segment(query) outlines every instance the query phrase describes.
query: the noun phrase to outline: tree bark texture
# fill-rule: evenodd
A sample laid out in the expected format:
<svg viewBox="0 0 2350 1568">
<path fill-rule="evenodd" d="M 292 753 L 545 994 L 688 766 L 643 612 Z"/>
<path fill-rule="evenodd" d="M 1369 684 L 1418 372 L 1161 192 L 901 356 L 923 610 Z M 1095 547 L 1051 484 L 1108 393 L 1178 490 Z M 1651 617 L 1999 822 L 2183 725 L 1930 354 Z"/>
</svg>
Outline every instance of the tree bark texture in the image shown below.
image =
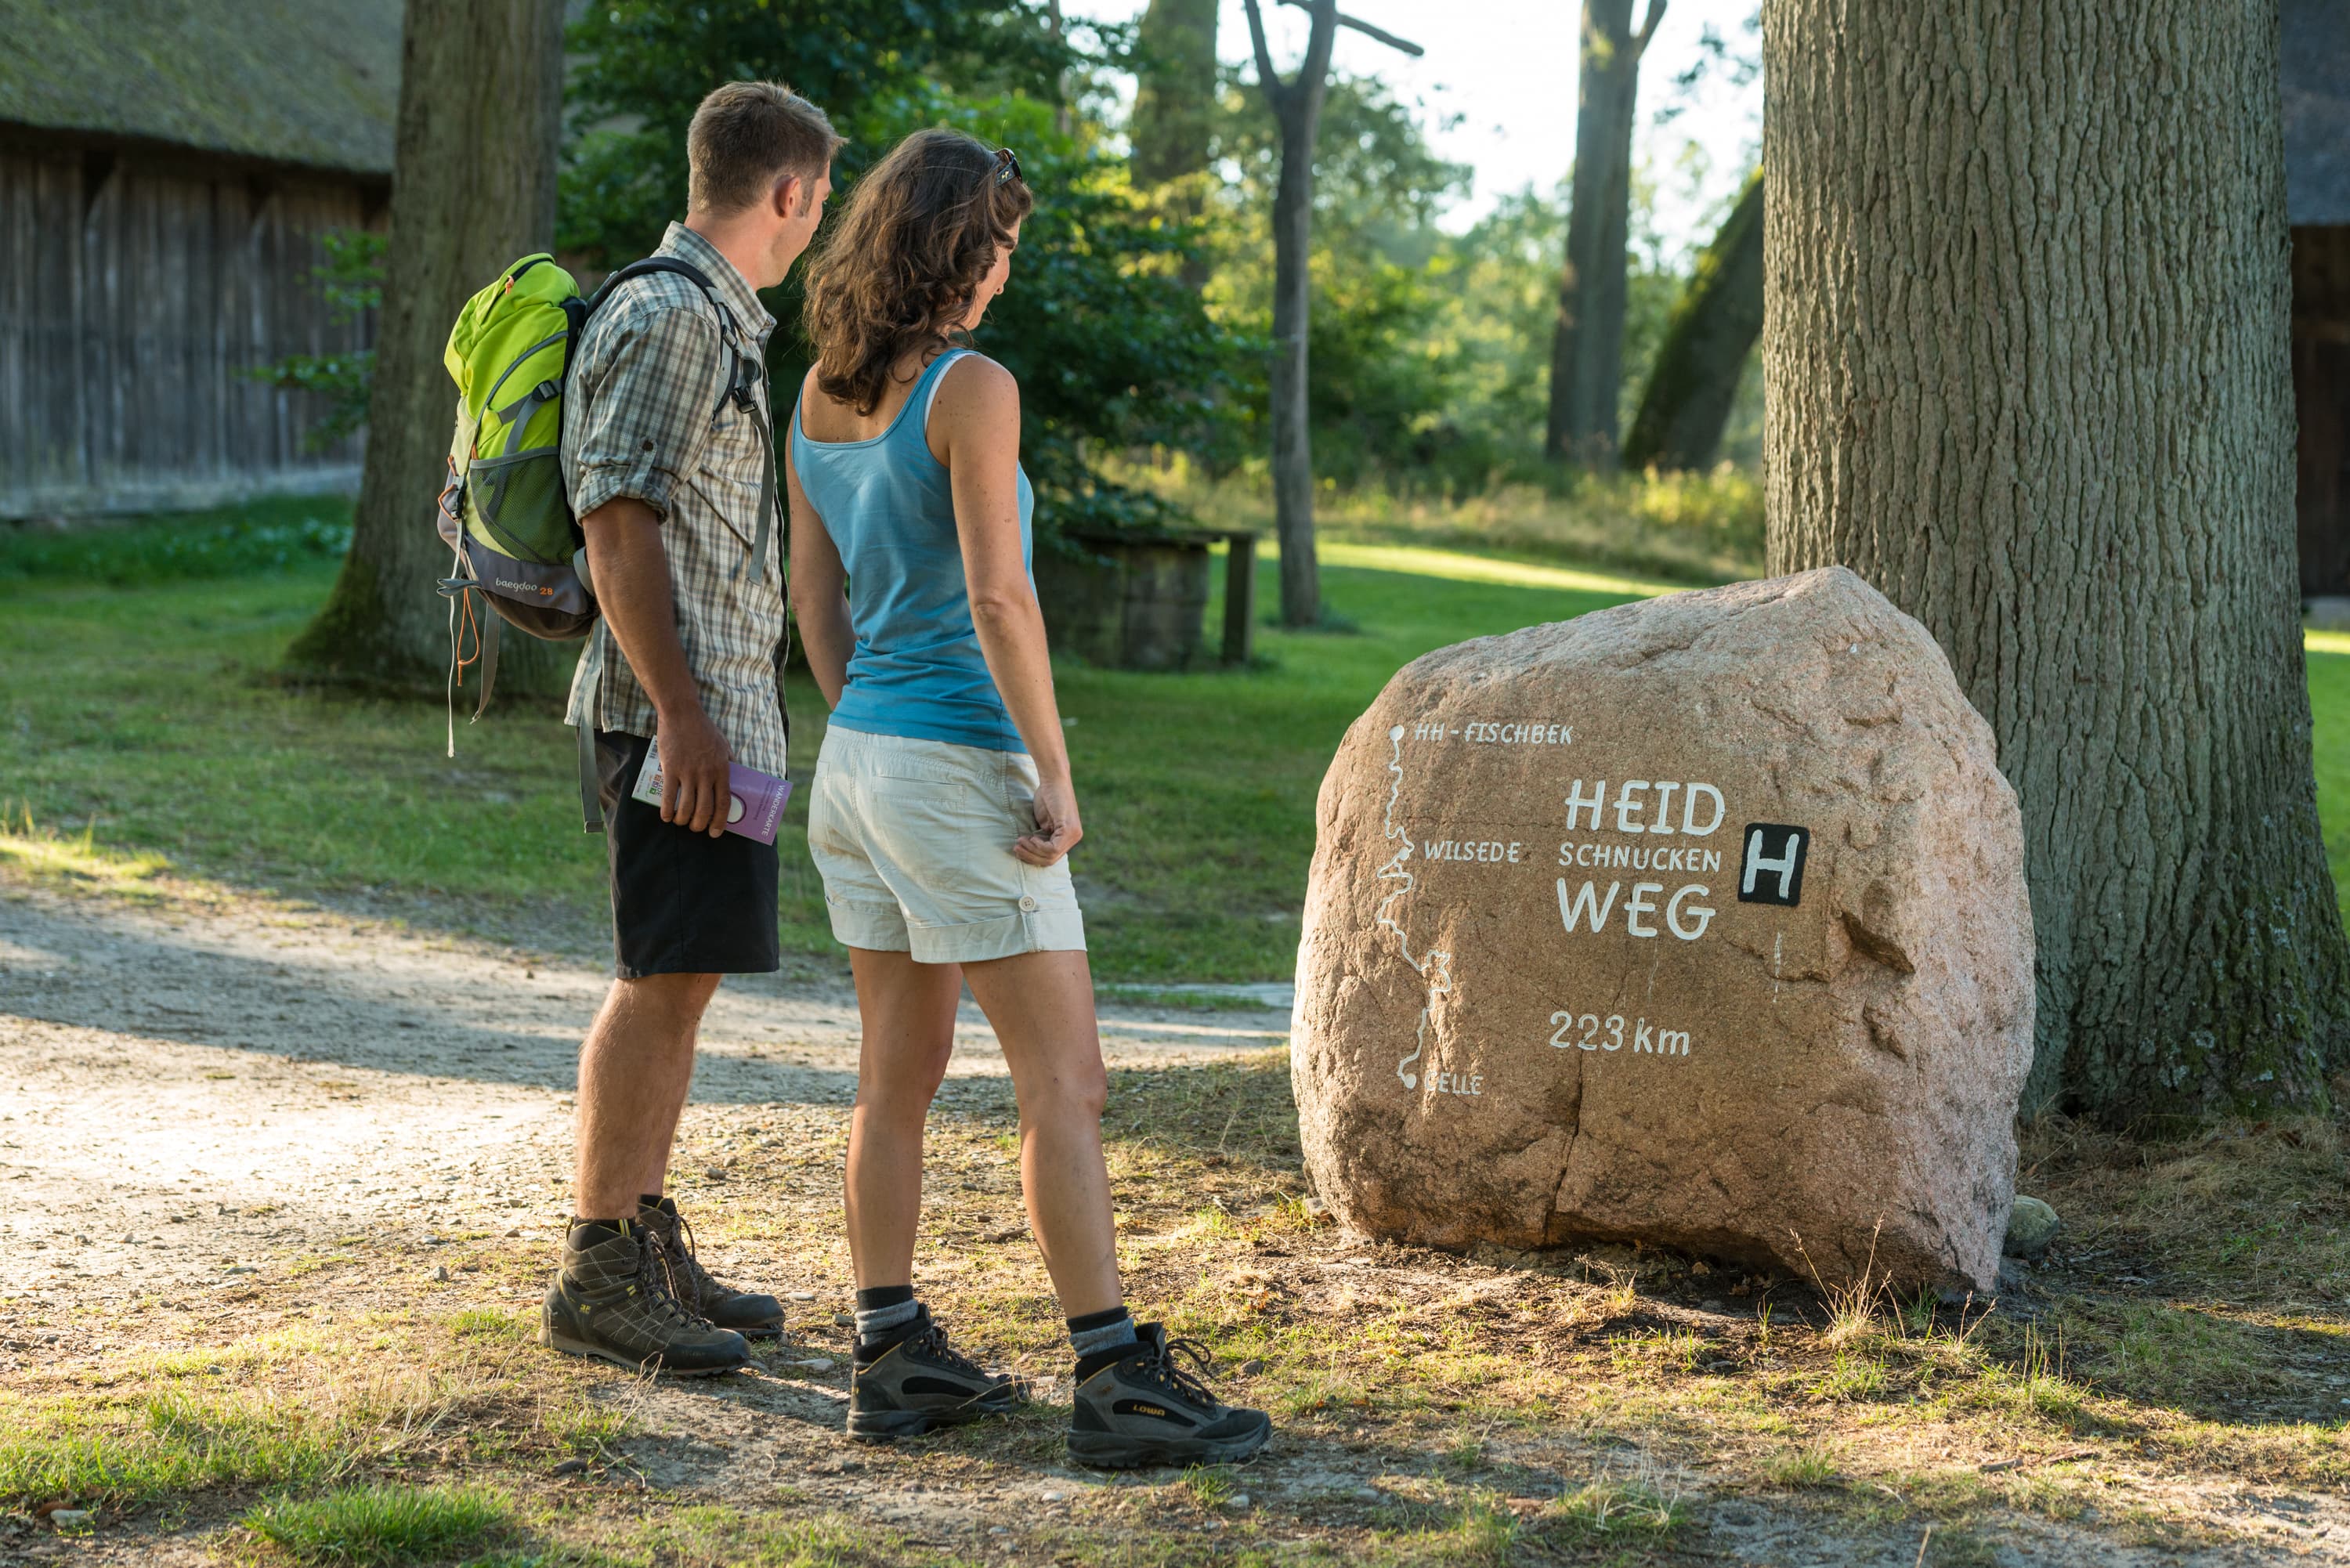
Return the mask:
<svg viewBox="0 0 2350 1568">
<path fill-rule="evenodd" d="M 1180 222 L 1197 223 L 1205 213 L 1211 130 L 1217 99 L 1217 0 L 1151 0 L 1139 26 L 1143 58 L 1130 127 L 1132 172 L 1139 187 L 1157 191 L 1170 213 Z M 1188 248 L 1179 274 L 1194 293 L 1203 290 L 1210 277 L 1210 258 L 1205 247 L 1195 245 Z"/>
<path fill-rule="evenodd" d="M 1644 394 L 1624 443 L 1622 457 L 1627 467 L 1687 470 L 1710 467 L 1716 456 L 1744 368 L 1761 331 L 1763 304 L 1763 182 L 1758 170 L 1702 256 L 1670 317 Z"/>
<path fill-rule="evenodd" d="M 1292 628 L 1316 625 L 1321 618 L 1313 516 L 1314 485 L 1308 413 L 1308 333 L 1311 284 L 1309 265 L 1315 144 L 1337 17 L 1336 0 L 1313 0 L 1310 38 L 1295 80 L 1284 81 L 1273 66 L 1257 0 L 1247 3 L 1260 84 L 1281 132 L 1282 154 L 1273 213 L 1275 268 L 1270 385 L 1273 481 L 1280 555 L 1282 621 Z"/>
<path fill-rule="evenodd" d="M 297 670 L 396 687 L 440 687 L 449 662 L 448 602 L 433 587 L 449 568 L 449 552 L 433 529 L 435 497 L 443 480 L 457 394 L 442 359 L 448 333 L 464 302 L 515 258 L 552 246 L 560 135 L 563 0 L 507 0 L 490 5 L 462 0 L 407 0 L 386 271 L 365 462 L 350 551 L 329 599 L 288 652 Z M 500 640 L 499 691 L 560 691 L 577 660 L 576 645 L 542 642 L 511 631 Z"/>
<path fill-rule="evenodd" d="M 1138 184 L 1148 187 L 1202 173 L 1207 170 L 1217 91 L 1217 0 L 1151 0 L 1139 23 L 1139 40 L 1143 55 L 1130 128 L 1132 172 Z"/>
<path fill-rule="evenodd" d="M 1627 299 L 1626 252 L 1628 240 L 1628 182 L 1639 58 L 1665 9 L 1663 0 L 1650 0 L 1639 31 L 1631 26 L 1632 0 L 1584 0 L 1582 21 L 1575 151 L 1571 180 L 1568 231 L 1554 340 L 1545 450 L 1553 456 L 1610 467 L 1616 462 Z"/>
<path fill-rule="evenodd" d="M 2345 1061 L 2345 942 L 2316 819 L 2293 543 L 2293 417 L 2287 359 L 2287 256 L 2274 0 L 1765 0 L 1765 424 L 1771 570 L 1847 564 L 1930 628 L 1999 739 L 2002 764 L 2022 798 L 2039 958 L 2039 1044 L 2024 1109 L 2056 1104 L 2116 1123 L 2321 1100 L 2326 1072 Z"/>
</svg>

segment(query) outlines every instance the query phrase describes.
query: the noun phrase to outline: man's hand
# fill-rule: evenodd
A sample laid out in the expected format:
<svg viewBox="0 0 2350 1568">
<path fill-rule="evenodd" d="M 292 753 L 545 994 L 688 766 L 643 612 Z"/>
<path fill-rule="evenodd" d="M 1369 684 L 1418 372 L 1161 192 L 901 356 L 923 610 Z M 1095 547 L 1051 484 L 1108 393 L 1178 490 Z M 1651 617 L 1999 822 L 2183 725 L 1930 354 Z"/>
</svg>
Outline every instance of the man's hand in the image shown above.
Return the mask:
<svg viewBox="0 0 2350 1568">
<path fill-rule="evenodd" d="M 729 766 L 732 753 L 723 735 L 697 703 L 683 711 L 659 714 L 657 738 L 662 774 L 661 819 L 717 838 L 726 830 L 730 808 Z"/>
<path fill-rule="evenodd" d="M 661 819 L 716 836 L 724 831 L 729 813 L 729 743 L 706 714 L 677 632 L 669 565 L 660 532 L 661 516 L 640 499 L 618 496 L 582 517 L 591 574 L 608 629 L 654 707 L 662 775 Z"/>
<path fill-rule="evenodd" d="M 1040 867 L 1048 867 L 1059 860 L 1081 839 L 1083 833 L 1072 784 L 1066 778 L 1040 782 L 1035 795 L 1033 808 L 1038 832 L 1020 837 L 1014 846 L 1014 855 L 1025 863 Z"/>
</svg>

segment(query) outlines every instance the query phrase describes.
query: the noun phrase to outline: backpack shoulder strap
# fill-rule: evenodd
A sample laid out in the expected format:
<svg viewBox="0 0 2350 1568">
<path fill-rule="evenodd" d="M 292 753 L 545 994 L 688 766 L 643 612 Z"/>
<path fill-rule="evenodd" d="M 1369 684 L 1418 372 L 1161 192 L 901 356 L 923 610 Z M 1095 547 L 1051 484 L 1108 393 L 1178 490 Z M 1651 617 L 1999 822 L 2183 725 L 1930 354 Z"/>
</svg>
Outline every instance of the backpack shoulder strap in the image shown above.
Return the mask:
<svg viewBox="0 0 2350 1568">
<path fill-rule="evenodd" d="M 712 411 L 713 421 L 730 401 L 751 417 L 763 448 L 762 483 L 752 550 L 733 576 L 739 579 L 747 572 L 763 575 L 774 518 L 782 509 L 775 481 L 774 437 L 754 389 L 765 381 L 764 361 L 743 351 L 737 325 L 706 274 L 691 264 L 672 256 L 655 255 L 627 265 L 609 275 L 588 301 L 581 316 L 582 322 L 602 305 L 616 286 L 635 277 L 661 273 L 681 275 L 696 284 L 720 317 L 723 339 L 733 360 L 727 384 Z"/>
<path fill-rule="evenodd" d="M 675 257 L 657 255 L 626 265 L 608 276 L 586 303 L 581 313 L 582 324 L 600 307 L 616 286 L 635 277 L 667 273 L 683 276 L 696 284 L 719 317 L 723 340 L 733 359 L 728 382 L 712 410 L 713 419 L 730 400 L 739 407 L 751 407 L 753 380 L 764 368 L 752 356 L 744 354 L 740 348 L 740 334 L 732 313 L 719 297 L 708 275 L 693 265 Z"/>
<path fill-rule="evenodd" d="M 668 273 L 685 276 L 693 282 L 716 304 L 714 286 L 705 273 L 691 264 L 674 257 L 656 255 L 628 264 L 609 275 L 590 297 L 588 306 L 590 313 L 600 306 L 619 285 L 636 277 Z"/>
</svg>

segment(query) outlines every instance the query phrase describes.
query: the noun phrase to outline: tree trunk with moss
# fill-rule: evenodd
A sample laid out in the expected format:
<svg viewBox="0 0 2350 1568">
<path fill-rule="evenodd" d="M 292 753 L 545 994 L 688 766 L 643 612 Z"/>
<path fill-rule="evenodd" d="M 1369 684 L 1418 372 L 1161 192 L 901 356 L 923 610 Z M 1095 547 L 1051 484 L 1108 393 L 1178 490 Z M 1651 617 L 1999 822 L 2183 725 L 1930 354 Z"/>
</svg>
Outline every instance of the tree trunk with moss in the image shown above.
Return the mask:
<svg viewBox="0 0 2350 1568">
<path fill-rule="evenodd" d="M 1217 0 L 1151 0 L 1139 23 L 1139 42 L 1142 55 L 1130 129 L 1132 171 L 1137 183 L 1149 188 L 1202 173 L 1207 170 L 1217 90 Z"/>
<path fill-rule="evenodd" d="M 1714 462 L 1745 366 L 1762 327 L 1763 304 L 1763 183 L 1758 170 L 1704 254 L 1670 317 L 1643 397 L 1623 446 L 1623 462 L 1631 469 L 1703 470 Z"/>
<path fill-rule="evenodd" d="M 1212 123 L 1218 88 L 1216 48 L 1218 0 L 1151 0 L 1138 28 L 1141 57 L 1130 128 L 1132 174 L 1139 188 L 1156 192 L 1171 217 L 1194 224 L 1204 215 Z M 1204 288 L 1210 275 L 1210 259 L 1203 248 L 1193 246 L 1180 263 L 1180 276 L 1195 293 Z"/>
<path fill-rule="evenodd" d="M 518 0 L 489 6 L 452 0 L 407 0 L 387 260 L 363 475 L 349 555 L 325 607 L 289 649 L 288 664 L 299 673 L 396 688 L 441 689 L 449 659 L 448 603 L 434 589 L 451 561 L 434 529 L 435 497 L 443 480 L 457 393 L 442 360 L 448 332 L 464 301 L 517 257 L 552 245 L 562 89 L 563 0 Z M 577 660 L 577 644 L 546 643 L 512 632 L 500 641 L 500 691 L 560 691 Z"/>
<path fill-rule="evenodd" d="M 1842 562 L 1858 571 L 1932 630 L 1998 738 L 2002 764 L 2021 796 L 2039 959 L 2039 1041 L 2025 1110 L 2054 1103 L 2114 1124 L 2317 1101 L 2345 1054 L 2345 940 L 2314 811 L 2309 701 L 2297 619 L 2287 253 L 2275 5 L 2159 0 L 2127 7 L 2081 0 L 1766 0 L 1766 496 L 1774 573 Z"/>
<path fill-rule="evenodd" d="M 1629 177 L 1639 60 L 1663 15 L 1666 0 L 1649 0 L 1639 29 L 1631 25 L 1632 0 L 1585 0 L 1582 16 L 1576 133 L 1566 247 L 1554 338 L 1545 450 L 1551 456 L 1613 467 L 1617 455 L 1627 289 Z"/>
</svg>

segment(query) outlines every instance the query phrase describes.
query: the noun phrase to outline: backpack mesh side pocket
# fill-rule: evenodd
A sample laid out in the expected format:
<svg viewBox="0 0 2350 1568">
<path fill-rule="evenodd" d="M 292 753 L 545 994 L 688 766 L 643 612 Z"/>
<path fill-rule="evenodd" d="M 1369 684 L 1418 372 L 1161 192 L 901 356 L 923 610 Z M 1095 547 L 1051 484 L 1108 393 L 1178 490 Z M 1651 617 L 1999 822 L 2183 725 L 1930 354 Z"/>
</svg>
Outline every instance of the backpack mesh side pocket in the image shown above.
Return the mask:
<svg viewBox="0 0 2350 1568">
<path fill-rule="evenodd" d="M 466 507 L 468 530 L 507 555 L 542 565 L 567 564 L 578 544 L 567 504 L 558 452 L 555 448 L 542 448 L 508 457 L 475 459 L 465 472 Z"/>
</svg>

